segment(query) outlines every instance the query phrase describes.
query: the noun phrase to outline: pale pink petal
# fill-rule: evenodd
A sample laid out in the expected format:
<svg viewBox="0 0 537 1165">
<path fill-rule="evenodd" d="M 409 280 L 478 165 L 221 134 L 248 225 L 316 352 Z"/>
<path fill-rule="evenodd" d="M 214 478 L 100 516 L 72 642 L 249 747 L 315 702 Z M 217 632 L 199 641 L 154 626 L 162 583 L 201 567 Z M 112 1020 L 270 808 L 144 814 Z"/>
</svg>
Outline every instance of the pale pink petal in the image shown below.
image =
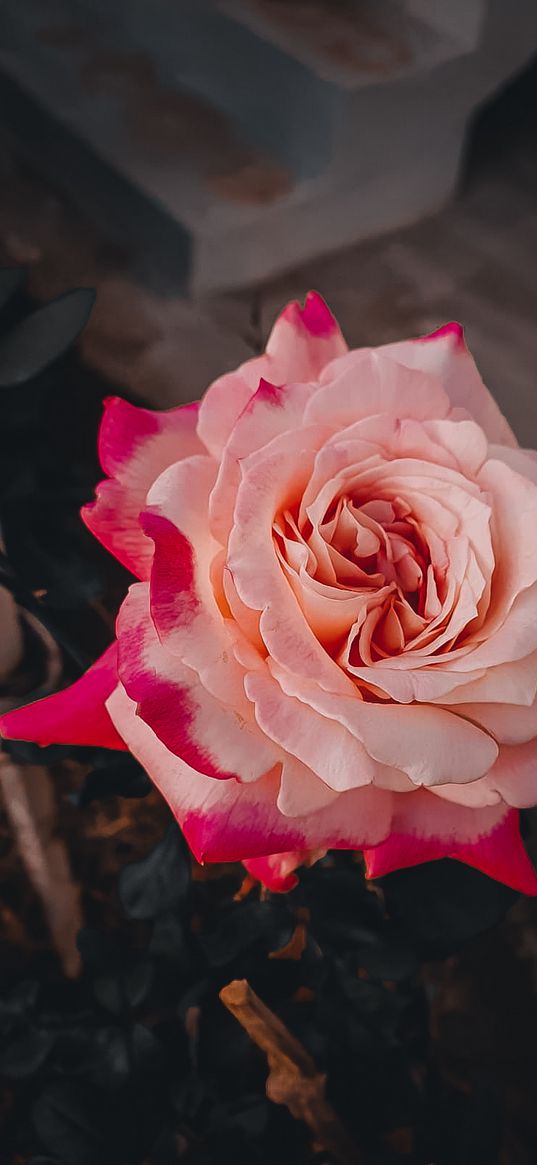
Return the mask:
<svg viewBox="0 0 537 1165">
<path fill-rule="evenodd" d="M 410 798 L 394 794 L 395 809 L 390 836 L 376 848 L 364 850 L 368 877 L 380 877 L 395 870 L 446 857 L 455 858 L 523 893 L 537 894 L 537 876 L 523 845 L 519 832 L 518 813 L 502 804 L 476 809 L 448 803 L 424 789 Z"/>
<path fill-rule="evenodd" d="M 507 745 L 516 745 L 525 743 L 537 736 L 537 700 L 532 705 L 528 706 L 504 703 L 463 703 L 457 704 L 457 713 L 474 722 L 484 727 L 499 743 Z"/>
<path fill-rule="evenodd" d="M 344 793 L 322 812 L 300 817 L 286 817 L 276 809 L 280 778 L 277 768 L 255 783 L 243 784 L 233 780 L 220 781 L 201 774 L 170 753 L 147 725 L 136 714 L 136 706 L 119 686 L 108 700 L 109 711 L 121 735 L 162 793 L 180 824 L 197 859 L 201 861 L 230 861 L 264 857 L 279 853 L 332 848 L 351 849 L 377 843 L 388 834 L 393 793 L 369 787 Z"/>
<path fill-rule="evenodd" d="M 200 437 L 211 453 L 219 458 L 223 449 L 238 418 L 262 378 L 275 385 L 316 381 L 325 365 L 348 350 L 335 319 L 322 299 L 316 292 L 310 292 L 302 309 L 297 302 L 290 303 L 279 316 L 270 335 L 264 354 L 246 362 L 235 371 L 221 377 L 208 388 L 201 403 L 198 430 Z"/>
<path fill-rule="evenodd" d="M 450 402 L 438 377 L 429 373 L 409 369 L 389 358 L 383 349 L 361 349 L 352 351 L 325 368 L 321 376 L 321 385 L 313 395 L 305 413 L 305 424 L 332 422 L 334 429 L 339 430 L 361 419 L 379 415 L 402 418 L 407 417 L 421 421 L 431 418 L 443 418 L 449 414 Z"/>
<path fill-rule="evenodd" d="M 511 664 L 517 660 L 523 660 L 537 649 L 537 582 L 518 593 L 506 611 L 502 611 L 500 600 L 496 610 L 492 609 L 485 623 L 485 632 L 476 633 L 477 642 L 475 648 L 469 639 L 462 652 L 451 652 L 449 665 L 453 670 L 462 673 L 469 673 L 482 668 L 492 669 L 501 664 Z M 504 580 L 512 569 L 503 561 L 499 570 L 504 570 Z M 521 571 L 525 568 L 521 565 Z M 515 585 L 513 578 L 513 590 Z"/>
<path fill-rule="evenodd" d="M 289 303 L 276 322 L 267 343 L 266 352 L 280 374 L 275 380 L 280 384 L 282 377 L 286 381 L 303 381 L 318 380 L 324 368 L 328 363 L 344 354 L 348 350 L 336 320 L 325 302 L 318 293 L 313 291 L 307 294 L 303 308 L 297 301 Z"/>
<path fill-rule="evenodd" d="M 353 668 L 356 675 L 377 685 L 400 703 L 414 700 L 438 702 L 452 705 L 469 702 L 521 703 L 528 706 L 535 701 L 537 686 L 537 584 L 518 595 L 502 625 L 491 636 L 473 646 L 470 641 L 442 656 L 419 657 L 421 666 L 412 671 L 413 658 L 410 652 L 380 663 L 371 668 Z"/>
<path fill-rule="evenodd" d="M 465 682 L 462 686 L 455 687 L 441 696 L 439 702 L 451 705 L 470 703 L 477 703 L 481 706 L 486 702 L 501 704 L 520 704 L 526 709 L 533 705 L 537 696 L 537 651 L 532 651 L 528 656 L 474 673 L 470 672 L 464 674 Z"/>
<path fill-rule="evenodd" d="M 355 690 L 352 696 L 342 693 L 335 694 L 277 664 L 272 657 L 271 669 L 283 691 L 314 709 L 324 717 L 338 721 L 364 745 L 368 755 L 382 764 L 405 772 L 416 785 L 461 784 L 476 780 L 487 773 L 498 756 L 498 746 L 490 736 L 473 724 L 445 709 L 429 705 L 406 705 L 371 703 L 360 700 Z"/>
<path fill-rule="evenodd" d="M 277 800 L 277 807 L 284 816 L 293 817 L 301 817 L 323 811 L 338 799 L 339 794 L 331 788 L 313 772 L 311 768 L 293 756 L 286 755 L 283 765 L 280 780 L 280 787 Z"/>
<path fill-rule="evenodd" d="M 491 787 L 498 792 L 506 803 L 519 809 L 537 806 L 537 738 L 525 743 L 513 746 L 502 746 L 499 756 L 487 779 Z"/>
<path fill-rule="evenodd" d="M 117 664 L 117 644 L 113 643 L 81 678 L 70 686 L 43 699 L 10 712 L 0 718 L 0 733 L 8 739 L 32 741 L 41 745 L 59 744 L 91 746 L 115 749 L 126 749 L 125 744 L 117 732 L 105 707 L 106 700 L 118 683 Z"/>
<path fill-rule="evenodd" d="M 209 508 L 211 531 L 221 544 L 225 546 L 232 524 L 236 493 L 241 480 L 240 461 L 287 430 L 298 431 L 302 424 L 305 406 L 314 388 L 311 384 L 297 384 L 287 383 L 280 387 L 273 385 L 262 379 L 237 420 L 222 455 L 218 476 L 210 497 Z"/>
<path fill-rule="evenodd" d="M 496 402 L 484 384 L 464 340 L 463 330 L 460 324 L 450 322 L 429 335 L 419 339 L 386 345 L 380 350 L 406 366 L 435 374 L 442 383 L 454 409 L 461 408 L 469 412 L 482 428 L 490 441 L 503 445 L 516 446 L 518 442 Z"/>
<path fill-rule="evenodd" d="M 255 715 L 262 732 L 309 768 L 329 788 L 340 792 L 370 783 L 375 776 L 375 765 L 361 743 L 338 721 L 324 717 L 308 705 L 284 693 L 265 666 L 245 676 L 245 691 L 255 707 Z"/>
<path fill-rule="evenodd" d="M 530 449 L 515 448 L 494 444 L 489 447 L 489 455 L 491 459 L 502 461 L 517 473 L 528 479 L 537 485 L 537 451 Z"/>
<path fill-rule="evenodd" d="M 197 453 L 206 452 L 196 434 L 198 404 L 186 405 L 163 413 L 136 407 L 119 398 L 109 398 L 106 402 L 99 437 L 99 456 L 103 469 L 110 479 L 97 486 L 96 501 L 83 507 L 81 515 L 88 528 L 116 558 L 139 578 L 148 578 L 152 555 L 152 545 L 141 530 L 138 519 L 150 486 L 168 465 Z"/>
<path fill-rule="evenodd" d="M 502 799 L 498 791 L 491 785 L 490 773 L 476 781 L 462 785 L 453 784 L 430 786 L 430 792 L 443 799 L 461 806 L 465 806 L 474 809 L 480 809 L 486 806 L 497 805 Z"/>
<path fill-rule="evenodd" d="M 489 454 L 490 447 L 483 431 L 479 425 L 470 420 L 455 421 L 448 419 L 438 420 L 426 420 L 423 427 L 428 437 L 434 440 L 441 456 L 448 452 L 454 460 L 456 466 L 463 474 L 473 477 L 477 474 Z"/>
<path fill-rule="evenodd" d="M 457 703 L 464 700 L 464 695 L 457 697 L 458 687 L 463 692 L 467 691 L 469 677 L 468 673 L 459 673 L 439 665 L 423 666 L 425 662 L 422 658 L 418 667 L 406 669 L 388 666 L 392 663 L 396 663 L 400 657 L 375 662 L 373 665 L 353 665 L 352 672 L 358 679 L 377 688 L 399 704 L 424 703 Z M 471 675 L 476 683 L 487 674 L 485 669 L 476 669 Z M 472 693 L 477 689 L 472 684 Z M 537 664 L 535 670 L 537 677 Z"/>
<path fill-rule="evenodd" d="M 249 647 L 255 648 L 262 656 L 266 655 L 266 650 L 259 631 L 259 613 L 246 606 L 238 596 L 229 566 L 225 565 L 223 570 L 222 579 L 225 598 L 228 604 L 231 617 L 237 625 L 244 637 L 241 642 L 247 641 Z"/>
<path fill-rule="evenodd" d="M 498 577 L 495 581 L 494 591 L 500 590 L 499 604 L 501 608 L 510 604 L 519 591 L 532 585 L 537 579 L 537 539 L 530 537 L 527 533 L 536 529 L 537 517 L 537 485 L 508 466 L 504 462 L 488 460 L 482 468 L 478 476 L 479 483 L 492 499 L 493 517 Z"/>
<path fill-rule="evenodd" d="M 243 690 L 231 706 L 223 703 L 208 692 L 196 672 L 186 666 L 161 643 L 151 619 L 149 607 L 149 592 L 147 584 L 137 584 L 131 588 L 118 616 L 119 676 L 129 696 L 136 701 L 138 716 L 147 722 L 168 749 L 200 772 L 221 779 L 237 778 L 244 781 L 256 781 L 281 759 L 281 753 L 258 729 L 253 714 L 253 709 Z M 230 652 L 229 663 L 231 674 L 238 665 Z"/>
<path fill-rule="evenodd" d="M 211 568 L 215 558 L 221 551 L 208 529 L 207 506 L 216 468 L 211 458 L 193 457 L 170 467 L 163 473 L 149 492 L 148 505 L 142 516 L 143 529 L 154 540 L 155 550 L 151 578 L 151 612 L 163 645 L 189 667 L 197 672 L 205 688 L 216 697 L 240 710 L 244 702 L 243 672 L 233 657 L 233 644 L 240 630 L 229 620 L 225 620 L 216 601 Z"/>
<path fill-rule="evenodd" d="M 237 495 L 234 524 L 229 541 L 228 565 L 239 597 L 246 606 L 261 612 L 260 632 L 270 656 L 299 670 L 335 691 L 355 691 L 352 683 L 324 650 L 310 628 L 283 573 L 274 548 L 272 528 L 275 515 L 300 498 L 310 473 L 315 451 L 325 434 L 325 429 L 312 426 L 296 434 L 287 432 L 241 462 L 242 480 Z"/>
</svg>

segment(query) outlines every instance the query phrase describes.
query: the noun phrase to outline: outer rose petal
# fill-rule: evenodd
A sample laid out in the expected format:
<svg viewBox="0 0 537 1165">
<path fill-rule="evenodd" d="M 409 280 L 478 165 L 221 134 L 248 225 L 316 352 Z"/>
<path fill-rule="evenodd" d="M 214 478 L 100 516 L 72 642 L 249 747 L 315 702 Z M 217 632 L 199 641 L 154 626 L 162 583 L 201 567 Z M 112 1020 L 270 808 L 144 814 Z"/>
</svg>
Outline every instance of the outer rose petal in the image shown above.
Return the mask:
<svg viewBox="0 0 537 1165">
<path fill-rule="evenodd" d="M 502 804 L 475 809 L 444 801 L 425 790 L 420 790 L 410 798 L 404 794 L 394 794 L 395 811 L 390 836 L 376 848 L 364 850 L 368 877 L 379 877 L 398 869 L 446 857 L 456 858 L 520 892 L 533 895 L 537 894 L 537 876 L 523 845 L 519 830 L 518 813 Z"/>
<path fill-rule="evenodd" d="M 386 345 L 381 350 L 408 367 L 435 373 L 442 382 L 454 408 L 461 408 L 470 412 L 474 419 L 480 424 L 490 441 L 501 445 L 517 447 L 518 443 L 514 434 L 494 399 L 484 384 L 464 340 L 463 328 L 460 324 L 452 322 L 417 340 Z"/>
<path fill-rule="evenodd" d="M 255 708 L 256 719 L 262 731 L 287 751 L 298 758 L 316 774 L 318 779 L 330 788 L 340 792 L 369 784 L 374 779 L 376 766 L 360 742 L 339 722 L 324 717 L 308 705 L 284 693 L 267 668 L 262 668 L 245 676 L 245 689 Z"/>
<path fill-rule="evenodd" d="M 44 746 L 52 744 L 95 746 L 123 750 L 128 748 L 117 732 L 105 707 L 106 700 L 117 684 L 117 643 L 113 643 L 81 678 L 70 686 L 43 699 L 10 712 L 0 718 L 0 732 L 9 739 L 32 741 Z"/>
<path fill-rule="evenodd" d="M 221 551 L 207 527 L 208 501 L 216 470 L 214 462 L 209 457 L 195 457 L 170 466 L 155 483 L 148 496 L 148 509 L 141 516 L 143 528 L 154 542 L 155 548 L 151 577 L 151 613 L 163 644 L 184 663 L 199 673 L 205 688 L 226 703 L 239 705 L 243 696 L 243 672 L 231 657 L 234 634 L 232 623 L 225 621 L 216 601 L 212 581 L 213 559 Z"/>
<path fill-rule="evenodd" d="M 234 780 L 221 781 L 202 775 L 168 751 L 145 722 L 136 715 L 136 705 L 119 685 L 106 704 L 114 722 L 129 748 L 145 768 L 169 804 L 198 861 L 231 861 L 265 857 L 270 854 L 331 848 L 353 849 L 377 843 L 389 833 L 393 793 L 370 787 L 343 794 L 323 811 L 300 817 L 286 817 L 278 811 L 276 804 L 280 781 L 277 768 L 256 782 L 242 784 Z"/>
<path fill-rule="evenodd" d="M 498 756 L 498 746 L 488 734 L 469 722 L 445 709 L 429 705 L 412 704 L 408 706 L 364 702 L 352 694 L 326 692 L 317 684 L 299 676 L 277 663 L 273 657 L 269 667 L 284 692 L 316 710 L 321 716 L 338 721 L 363 743 L 369 755 L 383 766 L 401 770 L 408 775 L 415 785 L 453 784 L 454 791 L 460 785 L 475 781 L 489 771 Z"/>
<path fill-rule="evenodd" d="M 422 420 L 447 418 L 450 408 L 449 399 L 438 376 L 402 366 L 386 356 L 384 348 L 374 350 L 360 349 L 352 351 L 324 369 L 320 385 L 306 408 L 305 424 L 330 422 L 337 431 L 365 418 L 384 416 Z"/>
<path fill-rule="evenodd" d="M 186 666 L 160 642 L 150 614 L 148 584 L 140 583 L 131 587 L 118 617 L 119 677 L 130 697 L 137 702 L 137 714 L 149 724 L 168 749 L 198 771 L 220 780 L 237 777 L 245 781 L 256 781 L 278 763 L 282 756 L 272 743 L 262 736 L 254 720 L 253 711 L 243 692 L 228 705 L 217 699 L 206 689 L 195 671 Z"/>
<path fill-rule="evenodd" d="M 219 458 L 237 419 L 262 378 L 273 384 L 317 381 L 324 366 L 348 350 L 336 321 L 318 293 L 309 292 L 303 309 L 296 301 L 289 304 L 277 319 L 267 343 L 265 354 L 246 362 L 235 371 L 219 378 L 208 389 L 201 403 L 198 430 L 200 437 L 210 452 Z"/>
<path fill-rule="evenodd" d="M 153 552 L 152 543 L 141 530 L 138 519 L 150 487 L 163 470 L 176 461 L 206 451 L 196 434 L 199 404 L 186 405 L 162 413 L 136 407 L 119 398 L 109 398 L 106 402 L 99 437 L 99 455 L 102 467 L 110 477 L 97 487 L 96 501 L 83 507 L 81 514 L 86 525 L 105 547 L 125 566 L 140 578 L 148 578 Z"/>
<path fill-rule="evenodd" d="M 486 779 L 491 789 L 496 790 L 508 805 L 518 808 L 529 808 L 537 805 L 537 738 L 522 744 L 502 747 L 498 759 Z"/>
<path fill-rule="evenodd" d="M 253 452 L 261 448 L 283 432 L 290 430 L 297 432 L 302 425 L 305 407 L 315 389 L 315 385 L 302 383 L 294 384 L 287 383 L 280 387 L 262 379 L 237 420 L 223 453 L 216 482 L 210 498 L 209 510 L 212 533 L 224 546 L 233 524 L 233 513 L 237 490 L 241 480 L 240 461 Z"/>
<path fill-rule="evenodd" d="M 245 860 L 243 864 L 250 874 L 273 892 L 287 892 L 295 887 L 299 881 L 293 871 L 298 867 L 306 862 L 310 857 L 309 851 L 298 851 L 294 852 L 270 855 L 266 857 Z"/>
<path fill-rule="evenodd" d="M 537 484 L 537 451 L 531 449 L 515 448 L 498 445 L 489 445 L 489 455 L 492 459 L 502 461 L 512 469 L 521 475 L 527 478 L 535 484 Z"/>
<path fill-rule="evenodd" d="M 458 704 L 456 711 L 461 715 L 470 720 L 483 726 L 498 742 L 509 746 L 523 744 L 534 740 L 537 736 L 537 701 L 529 706 L 503 703 L 479 703 L 475 702 Z M 535 792 L 535 802 L 537 805 L 537 775 L 536 773 Z"/>
<path fill-rule="evenodd" d="M 265 349 L 276 371 L 283 374 L 286 381 L 317 380 L 326 364 L 347 352 L 347 345 L 332 313 L 318 292 L 308 292 L 303 309 L 297 301 L 290 302 L 282 312 L 273 328 Z"/>
</svg>

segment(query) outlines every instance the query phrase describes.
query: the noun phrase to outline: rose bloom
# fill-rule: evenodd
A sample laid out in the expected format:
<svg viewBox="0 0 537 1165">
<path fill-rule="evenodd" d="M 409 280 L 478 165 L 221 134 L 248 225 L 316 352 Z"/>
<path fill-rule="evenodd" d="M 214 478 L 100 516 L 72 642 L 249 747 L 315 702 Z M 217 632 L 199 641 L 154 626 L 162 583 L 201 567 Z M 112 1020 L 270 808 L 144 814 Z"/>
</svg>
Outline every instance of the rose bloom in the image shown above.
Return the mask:
<svg viewBox="0 0 537 1165">
<path fill-rule="evenodd" d="M 310 293 L 303 308 L 292 302 L 278 319 L 264 353 L 212 383 L 201 402 L 158 413 L 108 399 L 98 444 L 106 479 L 82 514 L 89 529 L 140 581 L 131 587 L 118 618 L 117 641 L 73 687 L 3 717 L 3 734 L 13 738 L 130 749 L 161 790 L 199 861 L 244 860 L 249 871 L 276 890 L 292 886 L 295 867 L 331 848 L 363 850 L 369 876 L 447 856 L 459 859 L 521 891 L 537 893 L 537 880 L 519 836 L 518 809 L 537 803 L 537 455 L 523 450 L 482 382 L 456 323 L 421 339 L 350 351 L 322 298 Z"/>
</svg>

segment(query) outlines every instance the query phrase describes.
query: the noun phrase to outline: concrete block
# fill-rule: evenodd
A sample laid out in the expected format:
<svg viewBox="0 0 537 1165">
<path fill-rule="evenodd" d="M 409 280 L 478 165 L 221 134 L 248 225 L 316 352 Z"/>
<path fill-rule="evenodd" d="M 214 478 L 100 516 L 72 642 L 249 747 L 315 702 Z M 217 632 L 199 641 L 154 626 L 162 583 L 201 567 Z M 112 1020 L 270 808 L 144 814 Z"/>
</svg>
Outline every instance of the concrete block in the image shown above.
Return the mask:
<svg viewBox="0 0 537 1165">
<path fill-rule="evenodd" d="M 537 7 L 534 0 L 518 0 L 516 22 L 508 0 L 453 0 L 449 8 L 438 0 L 354 0 L 213 0 L 114 0 L 53 0 L 44 8 L 40 0 L 5 0 L 0 13 L 0 67 L 40 106 L 86 153 L 72 173 L 57 173 L 73 195 L 109 218 L 111 231 L 140 248 L 142 266 L 159 266 L 169 238 L 177 249 L 177 285 L 197 295 L 249 285 L 312 257 L 411 222 L 436 210 L 455 189 L 467 127 L 481 101 L 527 61 L 537 46 Z M 55 155 L 52 132 L 44 149 L 34 133 L 27 150 L 40 152 L 44 165 Z"/>
</svg>

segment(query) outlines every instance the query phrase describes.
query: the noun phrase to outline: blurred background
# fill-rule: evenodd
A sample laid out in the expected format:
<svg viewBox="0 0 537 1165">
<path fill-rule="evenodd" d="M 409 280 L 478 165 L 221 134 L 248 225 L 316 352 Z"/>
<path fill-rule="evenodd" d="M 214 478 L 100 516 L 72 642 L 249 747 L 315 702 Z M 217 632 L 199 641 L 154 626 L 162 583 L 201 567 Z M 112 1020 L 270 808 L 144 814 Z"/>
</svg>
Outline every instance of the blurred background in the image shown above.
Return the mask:
<svg viewBox="0 0 537 1165">
<path fill-rule="evenodd" d="M 115 616 L 130 578 L 90 537 L 77 516 L 100 478 L 95 441 L 104 397 L 113 392 L 160 409 L 199 397 L 212 379 L 260 350 L 280 307 L 314 287 L 328 300 L 351 346 L 403 339 L 458 318 L 485 379 L 524 445 L 537 447 L 537 5 L 535 0 L 116 0 L 4 0 L 0 5 L 0 266 L 20 272 L 0 272 L 0 533 L 0 706 L 6 708 L 78 676 L 112 638 Z M 88 1006 L 80 954 L 99 979 L 90 1019 L 106 1062 L 105 1086 L 121 1077 L 121 1058 L 101 1019 L 108 1005 L 96 932 L 132 933 L 139 948 L 147 914 L 123 918 L 116 885 L 126 863 L 145 859 L 169 822 L 168 811 L 134 762 L 84 750 L 40 750 L 15 745 L 0 763 L 0 1025 L 36 1006 L 32 1029 L 0 1056 L 0 1161 L 131 1164 L 138 1156 L 67 1142 L 73 1115 L 65 1099 L 47 1108 L 51 1085 L 86 1061 L 87 1045 L 76 1041 L 58 1069 L 50 1033 Z M 436 1127 L 447 1146 L 433 1165 L 533 1165 L 537 1159 L 537 979 L 536 904 L 508 896 L 494 902 L 461 881 L 446 927 L 461 925 L 460 952 L 445 958 L 435 879 L 401 883 L 422 921 L 420 986 L 430 1005 Z M 96 301 L 76 347 L 50 366 L 57 329 L 73 339 L 88 318 L 89 303 L 76 300 L 70 320 L 46 315 L 28 332 L 20 322 L 57 296 L 78 288 L 96 288 Z M 372 1161 L 430 1165 L 408 1112 Z M 172 952 L 174 991 L 193 991 L 201 971 L 179 951 L 180 937 L 162 922 L 153 962 Z M 209 1007 L 214 1042 L 202 1052 L 224 1095 L 232 1074 L 221 1050 L 231 1034 Z M 192 1149 L 188 1162 L 253 1161 L 233 1125 L 228 1158 Z M 194 871 L 198 930 L 213 889 L 199 869 Z M 318 886 L 336 878 L 326 913 L 338 910 L 339 880 L 356 871 L 321 869 Z M 278 1005 L 289 984 L 271 965 L 264 986 Z M 29 989 L 13 1004 L 13 987 L 28 980 L 47 985 L 45 1004 Z M 173 1153 L 148 1152 L 145 1161 L 159 1165 L 182 1159 L 175 1140 Z M 242 882 L 237 871 L 214 894 L 226 903 Z M 511 905 L 506 921 L 478 938 L 468 936 L 495 921 Z M 164 848 L 164 878 L 178 877 L 175 861 Z M 408 1070 L 414 1084 L 427 1071 L 418 1057 Z M 222 976 L 242 967 L 217 953 Z M 537 856 L 536 829 L 526 821 L 530 851 Z M 293 1135 L 290 1124 L 274 1132 L 274 1144 Z M 57 995 L 67 980 L 80 994 Z"/>
<path fill-rule="evenodd" d="M 83 358 L 98 374 L 161 407 L 199 396 L 211 378 L 250 355 L 284 301 L 315 286 L 330 301 L 351 344 L 375 343 L 420 333 L 454 317 L 462 321 L 485 378 L 515 427 L 529 444 L 537 442 L 537 401 L 533 388 L 536 351 L 536 93 L 537 10 L 534 0 L 173 0 L 3 0 L 0 10 L 0 245 L 4 262 L 29 264 L 31 293 L 40 300 L 79 284 L 98 287 L 97 305 L 82 343 Z"/>
</svg>

